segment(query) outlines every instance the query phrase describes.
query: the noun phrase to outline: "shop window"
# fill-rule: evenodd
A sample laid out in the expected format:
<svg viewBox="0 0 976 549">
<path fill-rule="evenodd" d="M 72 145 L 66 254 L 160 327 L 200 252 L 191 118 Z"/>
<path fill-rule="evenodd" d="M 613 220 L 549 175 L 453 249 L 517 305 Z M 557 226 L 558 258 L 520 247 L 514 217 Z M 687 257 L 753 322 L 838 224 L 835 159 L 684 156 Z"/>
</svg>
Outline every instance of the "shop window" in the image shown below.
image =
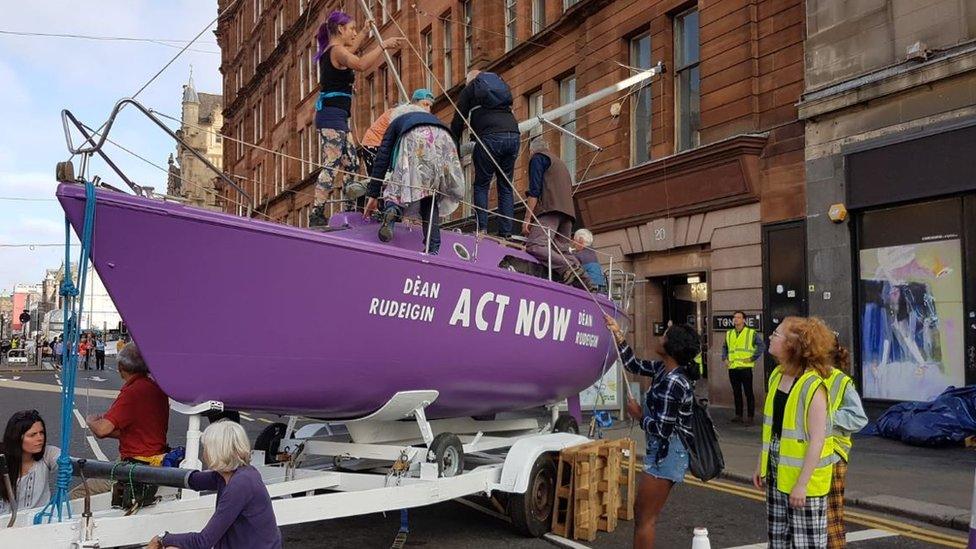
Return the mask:
<svg viewBox="0 0 976 549">
<path fill-rule="evenodd" d="M 859 361 L 862 391 L 866 398 L 929 401 L 950 386 L 965 386 L 965 336 L 962 202 L 959 198 L 865 212 L 858 217 L 858 287 Z"/>
</svg>

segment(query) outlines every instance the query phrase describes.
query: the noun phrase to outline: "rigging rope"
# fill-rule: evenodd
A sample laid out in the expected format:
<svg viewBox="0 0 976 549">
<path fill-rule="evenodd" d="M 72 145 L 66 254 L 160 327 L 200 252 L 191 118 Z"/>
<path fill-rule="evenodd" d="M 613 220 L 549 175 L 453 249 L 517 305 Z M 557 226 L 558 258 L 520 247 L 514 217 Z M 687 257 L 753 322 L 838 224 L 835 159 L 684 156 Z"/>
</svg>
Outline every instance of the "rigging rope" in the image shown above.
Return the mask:
<svg viewBox="0 0 976 549">
<path fill-rule="evenodd" d="M 72 466 L 70 458 L 70 447 L 73 422 L 74 401 L 78 361 L 78 348 L 80 333 L 80 324 L 84 307 L 84 301 L 95 218 L 96 197 L 94 184 L 90 181 L 85 181 L 86 197 L 78 271 L 79 283 L 76 288 L 72 280 L 70 259 L 71 223 L 65 215 L 65 271 L 60 290 L 61 295 L 65 298 L 62 310 L 62 316 L 64 324 L 65 357 L 61 397 L 61 453 L 57 461 L 58 465 L 56 488 L 50 502 L 35 515 L 33 520 L 34 524 L 40 524 L 46 520 L 49 524 L 56 517 L 58 522 L 62 521 L 66 512 L 67 518 L 71 518 L 71 512 L 68 488 L 72 475 Z"/>
</svg>

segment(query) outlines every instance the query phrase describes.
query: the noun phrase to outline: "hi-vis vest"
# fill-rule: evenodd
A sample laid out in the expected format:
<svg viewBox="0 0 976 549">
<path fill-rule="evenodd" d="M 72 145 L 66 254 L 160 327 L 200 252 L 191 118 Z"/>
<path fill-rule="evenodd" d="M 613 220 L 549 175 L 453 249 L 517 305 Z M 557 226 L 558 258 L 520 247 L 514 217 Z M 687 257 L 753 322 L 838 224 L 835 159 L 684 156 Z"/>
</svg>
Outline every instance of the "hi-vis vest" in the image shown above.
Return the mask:
<svg viewBox="0 0 976 549">
<path fill-rule="evenodd" d="M 845 392 L 852 383 L 852 379 L 839 369 L 835 368 L 832 373 L 825 382 L 828 390 L 829 406 L 829 414 L 831 419 L 841 407 Z M 850 436 L 838 430 L 836 426 L 832 426 L 830 433 L 833 443 L 833 448 L 836 454 L 846 462 L 849 461 L 849 453 L 852 447 L 852 440 Z"/>
<path fill-rule="evenodd" d="M 809 442 L 809 435 L 807 421 L 807 411 L 817 389 L 824 385 L 824 381 L 815 370 L 810 370 L 798 378 L 789 395 L 784 413 L 777 471 L 777 489 L 781 492 L 789 494 L 793 489 L 800 475 Z M 821 458 L 807 485 L 807 496 L 812 497 L 824 496 L 829 492 L 834 460 L 831 436 L 827 436 L 821 454 Z M 771 374 L 764 407 L 763 442 L 761 460 L 761 476 L 767 477 L 769 450 L 772 440 L 773 406 L 774 398 L 782 376 L 781 368 L 777 367 Z M 828 416 L 828 434 L 830 427 L 830 421 Z"/>
<path fill-rule="evenodd" d="M 755 362 L 751 359 L 756 349 L 754 341 L 755 330 L 747 326 L 738 334 L 734 328 L 726 332 L 726 345 L 728 349 L 728 369 L 747 368 L 751 368 L 755 366 Z"/>
<path fill-rule="evenodd" d="M 693 359 L 699 370 L 700 377 L 704 377 L 704 371 L 703 356 L 701 352 Z"/>
</svg>

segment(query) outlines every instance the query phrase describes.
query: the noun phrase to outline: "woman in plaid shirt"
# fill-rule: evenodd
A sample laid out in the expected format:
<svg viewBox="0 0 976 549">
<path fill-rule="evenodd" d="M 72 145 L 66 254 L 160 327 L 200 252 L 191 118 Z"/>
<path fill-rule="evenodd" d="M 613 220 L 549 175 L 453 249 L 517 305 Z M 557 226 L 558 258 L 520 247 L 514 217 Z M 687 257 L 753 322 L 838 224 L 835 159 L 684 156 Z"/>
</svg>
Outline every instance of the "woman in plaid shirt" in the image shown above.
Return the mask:
<svg viewBox="0 0 976 549">
<path fill-rule="evenodd" d="M 699 376 L 699 370 L 693 361 L 700 351 L 700 337 L 691 326 L 672 326 L 651 350 L 663 360 L 643 360 L 636 358 L 614 319 L 607 316 L 606 321 L 617 342 L 624 367 L 631 373 L 652 378 L 651 387 L 646 396 L 643 408 L 634 399 L 629 399 L 627 405 L 628 415 L 641 423 L 647 442 L 643 473 L 640 477 L 635 508 L 636 520 L 634 539 L 634 548 L 653 548 L 657 518 L 667 500 L 673 485 L 681 482 L 688 468 L 688 454 L 681 437 L 692 437 L 691 422 L 694 382 Z"/>
</svg>

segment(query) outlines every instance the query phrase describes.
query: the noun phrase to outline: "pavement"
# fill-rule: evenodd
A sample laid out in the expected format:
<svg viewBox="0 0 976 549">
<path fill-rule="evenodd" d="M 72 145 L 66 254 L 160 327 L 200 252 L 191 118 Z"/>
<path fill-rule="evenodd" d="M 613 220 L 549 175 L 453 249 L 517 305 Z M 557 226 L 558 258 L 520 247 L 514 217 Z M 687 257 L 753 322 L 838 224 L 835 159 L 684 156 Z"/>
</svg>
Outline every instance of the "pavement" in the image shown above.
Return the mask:
<svg viewBox="0 0 976 549">
<path fill-rule="evenodd" d="M 976 450 L 959 447 L 936 449 L 915 447 L 879 437 L 855 435 L 847 479 L 846 502 L 849 507 L 874 511 L 962 531 L 968 531 L 976 468 Z M 732 409 L 712 406 L 710 411 L 719 435 L 726 466 L 723 477 L 728 480 L 750 486 L 761 446 L 761 418 L 752 426 L 731 423 Z M 642 442 L 643 436 L 638 427 L 630 430 L 628 422 L 616 422 L 614 428 L 605 431 L 605 438 L 631 437 Z M 869 419 L 874 420 L 885 408 L 868 407 Z"/>
<path fill-rule="evenodd" d="M 705 483 L 689 481 L 675 487 L 659 521 L 658 548 L 690 547 L 694 527 L 708 527 L 712 548 L 748 549 L 764 546 L 766 514 L 763 495 L 740 481 L 750 476 L 758 447 L 759 427 L 729 427 L 727 411 L 714 409 L 728 465 L 728 478 Z M 915 510 L 917 500 L 957 508 L 971 495 L 974 455 L 964 450 L 939 451 L 910 448 L 886 440 L 856 440 L 850 475 L 852 490 L 864 498 L 883 496 L 914 500 L 903 507 Z M 484 549 L 490 547 L 525 549 L 559 546 L 576 549 L 630 547 L 633 534 L 633 522 L 621 522 L 614 533 L 600 533 L 594 542 L 574 542 L 553 536 L 543 539 L 524 538 L 517 534 L 506 518 L 493 511 L 488 500 L 473 497 L 409 510 L 410 531 L 405 547 L 458 548 Z M 860 506 L 848 512 L 849 545 L 853 549 L 881 548 L 966 547 L 966 537 L 957 531 L 928 524 L 892 504 L 875 506 L 876 512 Z M 400 526 L 399 513 L 367 515 L 282 527 L 285 547 L 306 549 L 325 547 L 360 549 L 390 547 Z M 21 409 L 35 408 L 46 418 L 50 443 L 59 444 L 60 374 L 47 369 L 39 371 L 0 372 L 0 420 Z M 71 449 L 79 457 L 112 459 L 118 456 L 116 441 L 94 439 L 80 424 L 80 416 L 106 411 L 121 384 L 112 358 L 104 371 L 79 371 Z M 281 418 L 267 414 L 250 413 L 242 415 L 242 424 L 252 441 L 262 429 Z M 175 443 L 183 440 L 188 420 L 175 412 L 170 419 L 169 439 Z M 623 427 L 607 432 L 607 436 L 630 436 L 642 441 L 641 432 Z M 881 482 L 883 486 L 870 491 L 871 482 Z"/>
</svg>

